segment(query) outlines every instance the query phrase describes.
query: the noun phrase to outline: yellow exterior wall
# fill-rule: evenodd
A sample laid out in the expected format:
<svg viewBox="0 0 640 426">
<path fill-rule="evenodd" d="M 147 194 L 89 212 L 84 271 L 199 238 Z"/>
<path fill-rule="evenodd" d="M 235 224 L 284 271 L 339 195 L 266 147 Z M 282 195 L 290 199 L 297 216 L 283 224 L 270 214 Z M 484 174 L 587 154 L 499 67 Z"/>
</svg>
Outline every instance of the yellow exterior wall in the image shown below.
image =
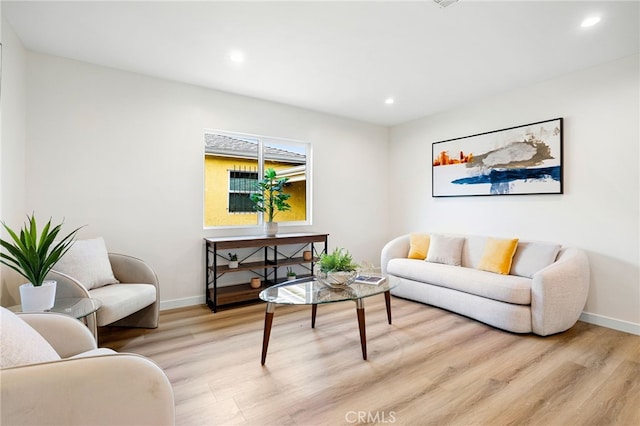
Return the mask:
<svg viewBox="0 0 640 426">
<path fill-rule="evenodd" d="M 229 170 L 246 168 L 254 171 L 257 167 L 257 160 L 206 155 L 204 161 L 204 218 L 206 227 L 217 226 L 225 226 L 258 225 L 258 213 L 228 213 L 228 206 Z M 275 217 L 275 222 L 296 221 L 306 221 L 306 181 L 292 182 L 286 189 L 291 196 L 288 202 L 291 206 L 291 211 L 279 212 Z M 265 162 L 265 168 L 284 169 L 292 166 L 284 163 Z"/>
</svg>

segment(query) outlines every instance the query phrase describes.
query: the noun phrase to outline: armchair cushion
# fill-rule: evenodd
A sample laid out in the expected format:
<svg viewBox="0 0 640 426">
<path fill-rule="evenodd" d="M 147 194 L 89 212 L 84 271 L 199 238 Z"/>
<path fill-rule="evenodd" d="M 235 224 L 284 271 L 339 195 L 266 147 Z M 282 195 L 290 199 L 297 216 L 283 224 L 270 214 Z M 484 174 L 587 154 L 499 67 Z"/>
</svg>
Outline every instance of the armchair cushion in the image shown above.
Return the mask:
<svg viewBox="0 0 640 426">
<path fill-rule="evenodd" d="M 145 284 L 128 283 L 124 284 L 113 284 L 91 290 L 91 297 L 95 298 L 101 301 L 102 305 L 97 313 L 98 325 L 103 326 L 111 324 L 140 310 L 156 302 L 157 299 L 156 288 L 153 284 Z"/>
<path fill-rule="evenodd" d="M 40 334 L 24 321 L 16 315 L 4 307 L 0 307 L 0 353 L 0 368 L 26 364 L 30 364 L 60 360 L 61 358 L 54 349 Z"/>
<path fill-rule="evenodd" d="M 110 263 L 106 246 L 104 240 L 101 236 L 100 238 L 81 240 L 76 240 L 68 251 L 55 266 L 55 270 L 75 278 L 88 290 L 110 284 L 119 282 L 115 277 Z"/>
</svg>

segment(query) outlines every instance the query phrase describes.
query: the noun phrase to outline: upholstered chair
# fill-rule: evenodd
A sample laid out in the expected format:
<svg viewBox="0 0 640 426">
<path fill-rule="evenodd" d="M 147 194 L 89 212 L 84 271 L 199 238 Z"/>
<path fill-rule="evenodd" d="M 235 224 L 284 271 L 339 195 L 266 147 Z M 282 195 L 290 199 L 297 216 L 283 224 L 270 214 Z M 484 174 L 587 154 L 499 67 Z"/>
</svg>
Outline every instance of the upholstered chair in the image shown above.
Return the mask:
<svg viewBox="0 0 640 426">
<path fill-rule="evenodd" d="M 58 281 L 56 298 L 80 297 L 90 297 L 101 301 L 101 306 L 94 317 L 87 318 L 89 328 L 95 332 L 97 326 L 113 326 L 154 328 L 158 327 L 159 311 L 159 284 L 157 276 L 151 267 L 141 259 L 122 254 L 108 253 L 103 238 L 76 241 L 70 250 L 54 267 L 47 278 Z"/>
<path fill-rule="evenodd" d="M 135 354 L 118 353 L 110 349 L 97 347 L 94 337 L 83 323 L 70 316 L 51 312 L 16 314 L 0 306 L 0 398 L 2 405 L 0 412 L 0 424 L 7 425 L 170 425 L 174 424 L 175 410 L 173 391 L 169 381 L 162 369 L 149 359 Z"/>
</svg>

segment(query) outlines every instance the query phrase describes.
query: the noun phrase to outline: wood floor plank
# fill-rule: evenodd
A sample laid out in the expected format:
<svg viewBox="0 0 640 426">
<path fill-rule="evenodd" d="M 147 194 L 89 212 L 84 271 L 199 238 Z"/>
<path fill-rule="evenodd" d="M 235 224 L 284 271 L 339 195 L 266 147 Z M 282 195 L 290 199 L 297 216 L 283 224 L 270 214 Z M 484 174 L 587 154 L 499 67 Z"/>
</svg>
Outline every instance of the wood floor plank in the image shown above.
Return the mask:
<svg viewBox="0 0 640 426">
<path fill-rule="evenodd" d="M 581 322 L 565 333 L 546 337 L 509 333 L 444 310 L 392 297 L 393 324 L 387 324 L 384 298 L 373 297 L 365 300 L 368 360 L 362 360 L 355 304 L 347 302 L 319 306 L 316 329 L 310 327 L 310 307 L 276 306 L 266 365 L 259 364 L 266 305 L 252 305 L 213 313 L 204 305 L 161 312 L 160 328 L 153 330 L 106 327 L 100 329 L 100 345 L 124 352 L 134 352 L 151 358 L 164 369 L 174 388 L 177 425 L 342 425 L 365 424 L 428 425 L 610 425 L 640 425 L 640 337 Z"/>
</svg>

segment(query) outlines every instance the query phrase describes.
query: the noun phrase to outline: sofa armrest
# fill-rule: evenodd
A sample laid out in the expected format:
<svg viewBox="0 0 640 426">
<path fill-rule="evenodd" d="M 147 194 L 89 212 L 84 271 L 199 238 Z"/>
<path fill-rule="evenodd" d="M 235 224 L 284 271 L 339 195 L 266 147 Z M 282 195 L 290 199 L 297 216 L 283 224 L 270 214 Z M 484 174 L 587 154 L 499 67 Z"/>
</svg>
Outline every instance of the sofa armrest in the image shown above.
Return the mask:
<svg viewBox="0 0 640 426">
<path fill-rule="evenodd" d="M 589 290 L 590 278 L 589 262 L 585 252 L 575 248 L 563 248 L 560 253 L 556 262 L 550 265 L 533 275 L 531 293 L 532 329 L 534 333 L 544 336 L 564 331 L 572 327 L 577 321 L 585 306 Z"/>
<path fill-rule="evenodd" d="M 158 280 L 157 276 L 151 267 L 142 260 L 128 255 L 113 253 L 109 253 L 109 259 L 115 277 L 123 284 L 130 283 L 139 283 L 152 284 L 158 287 Z"/>
<path fill-rule="evenodd" d="M 383 248 L 381 252 L 381 269 L 383 274 L 385 274 L 387 270 L 387 265 L 390 260 L 394 258 L 407 258 L 409 252 L 410 246 L 410 234 L 405 234 L 394 239 L 388 242 Z"/>
<path fill-rule="evenodd" d="M 149 359 L 134 354 L 115 354 L 73 359 L 8 368 L 0 371 L 2 409 L 0 423 L 10 425 L 58 425 L 62 424 L 123 425 L 173 425 L 175 420 L 173 390 L 164 372 Z"/>
<path fill-rule="evenodd" d="M 61 358 L 65 358 L 79 354 L 97 348 L 96 339 L 85 325 L 75 318 L 62 314 L 47 312 L 39 313 L 18 313 L 19 317 L 26 322 L 40 334 L 51 345 Z"/>
</svg>

